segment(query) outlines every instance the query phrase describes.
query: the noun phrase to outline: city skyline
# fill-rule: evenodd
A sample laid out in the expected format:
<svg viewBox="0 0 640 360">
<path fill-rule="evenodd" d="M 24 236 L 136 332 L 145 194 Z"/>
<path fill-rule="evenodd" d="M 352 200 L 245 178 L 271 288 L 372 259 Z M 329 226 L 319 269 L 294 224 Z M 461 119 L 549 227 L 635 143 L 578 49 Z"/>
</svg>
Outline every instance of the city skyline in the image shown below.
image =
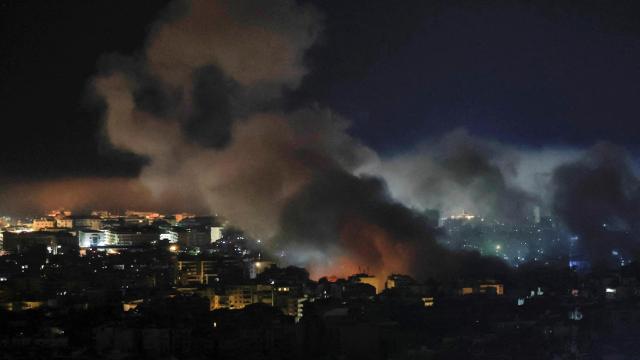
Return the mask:
<svg viewBox="0 0 640 360">
<path fill-rule="evenodd" d="M 69 1 L 0 0 L 0 120 L 0 346 L 4 358 L 103 359 L 133 358 L 286 360 L 551 359 L 635 359 L 640 348 L 640 149 L 638 145 L 640 29 L 638 1 L 416 0 L 389 2 L 374 0 L 119 0 Z"/>
<path fill-rule="evenodd" d="M 480 9 L 464 1 L 457 6 L 414 4 L 415 14 L 397 6 L 386 19 L 389 32 L 372 31 L 339 36 L 350 21 L 332 16 L 354 14 L 355 7 L 333 3 L 279 1 L 269 4 L 196 1 L 142 4 L 133 11 L 148 12 L 143 24 L 128 24 L 139 36 L 130 38 L 125 27 L 116 31 L 115 38 L 77 58 L 84 64 L 82 92 L 74 85 L 58 82 L 60 89 L 92 101 L 83 104 L 85 120 L 94 122 L 90 135 L 70 117 L 58 127 L 68 136 L 80 128 L 86 135 L 55 147 L 56 130 L 46 142 L 52 154 L 74 145 L 76 155 L 66 154 L 62 174 L 29 174 L 29 166 L 3 174 L 7 181 L 0 194 L 0 209 L 6 215 L 26 215 L 60 207 L 79 212 L 100 208 L 111 210 L 132 208 L 223 215 L 229 222 L 270 247 L 286 249 L 300 265 L 322 263 L 354 267 L 356 263 L 393 272 L 428 273 L 458 260 L 439 245 L 437 230 L 420 219 L 425 211 L 436 210 L 447 216 L 467 210 L 482 217 L 510 224 L 522 223 L 536 211 L 555 220 L 566 232 L 563 240 L 576 235 L 591 254 L 615 251 L 635 253 L 640 229 L 640 179 L 633 144 L 620 136 L 610 120 L 596 138 L 588 134 L 575 139 L 564 135 L 594 126 L 594 122 L 566 123 L 563 136 L 525 125 L 540 122 L 548 129 L 576 115 L 550 105 L 540 92 L 533 92 L 520 112 L 530 111 L 534 103 L 556 113 L 548 120 L 509 119 L 530 133 L 509 132 L 485 115 L 461 122 L 443 116 L 446 127 L 435 126 L 428 111 L 422 116 L 427 123 L 395 121 L 368 115 L 363 123 L 362 112 L 389 113 L 376 102 L 362 103 L 357 100 L 377 83 L 407 82 L 402 72 L 410 69 L 423 81 L 436 75 L 449 79 L 444 86 L 423 82 L 438 106 L 453 103 L 439 97 L 463 90 L 468 105 L 483 100 L 479 107 L 463 105 L 468 117 L 485 106 L 495 115 L 503 110 L 473 90 L 493 77 L 507 81 L 516 89 L 543 86 L 551 93 L 565 87 L 576 74 L 591 74 L 594 88 L 578 96 L 592 96 L 627 65 L 628 55 L 617 52 L 631 40 L 622 36 L 617 42 L 594 42 L 596 37 L 613 37 L 621 32 L 630 37 L 636 28 L 612 21 L 626 18 L 618 7 L 603 11 L 591 2 L 579 7 L 496 3 Z M 351 70 L 360 83 L 349 101 L 341 87 L 328 88 L 318 76 L 331 64 Z M 415 117 L 416 108 L 406 104 L 424 99 L 424 92 L 413 87 L 411 100 L 391 101 L 399 117 Z M 619 57 L 607 61 L 593 48 L 585 56 L 586 64 L 571 63 L 569 77 L 557 75 L 584 50 L 585 41 Z M 40 148 L 15 136 L 16 148 L 4 162 L 6 166 Z M 418 60 L 434 48 L 428 66 L 411 60 L 403 71 L 386 65 L 402 60 L 410 49 Z M 380 5 L 362 5 L 361 25 L 382 20 Z M 435 128 L 436 132 L 411 130 L 412 140 L 391 131 L 386 121 L 405 129 Z M 18 15 L 34 6 L 7 1 L 3 9 Z M 47 38 L 40 28 L 34 27 L 24 34 L 36 43 Z M 15 67 L 27 51 L 19 49 L 6 59 Z M 376 50 L 369 42 L 380 36 L 390 45 Z M 587 111 L 586 103 L 571 101 L 576 114 Z M 582 31 L 565 27 L 573 24 L 602 26 Z M 346 53 L 328 58 L 331 48 L 345 49 Z M 479 60 L 471 63 L 466 51 L 476 51 Z M 530 51 L 545 50 L 548 57 L 539 59 Z M 505 27 L 513 27 L 523 40 L 505 32 Z M 503 92 L 505 104 L 520 105 Z M 370 58 L 355 56 L 358 45 Z M 432 264 L 424 266 L 419 257 L 431 258 Z M 500 94 L 506 86 L 485 89 Z M 363 69 L 348 63 L 360 59 Z M 548 79 L 538 84 L 541 70 Z M 450 25 L 466 18 L 465 26 Z M 372 251 L 365 248 L 364 243 L 375 244 Z M 353 86 L 334 80 L 335 86 Z M 57 161 L 45 161 L 45 170 Z M 86 162 L 96 167 L 87 173 Z M 73 8 L 91 14 L 92 9 Z M 97 35 L 106 29 L 95 27 Z M 592 70 L 605 72 L 596 77 Z"/>
</svg>

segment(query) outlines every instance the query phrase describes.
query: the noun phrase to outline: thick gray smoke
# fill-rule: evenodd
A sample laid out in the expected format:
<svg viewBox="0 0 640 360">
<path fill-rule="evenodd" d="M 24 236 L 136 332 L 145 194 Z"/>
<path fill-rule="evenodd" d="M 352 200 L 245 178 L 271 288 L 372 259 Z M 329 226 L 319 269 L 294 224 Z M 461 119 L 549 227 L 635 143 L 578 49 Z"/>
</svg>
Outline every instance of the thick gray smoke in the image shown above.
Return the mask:
<svg viewBox="0 0 640 360">
<path fill-rule="evenodd" d="M 113 146 L 147 158 L 149 163 L 143 170 L 139 180 L 158 198 L 178 199 L 182 203 L 223 213 L 240 226 L 256 234 L 268 237 L 275 232 L 279 211 L 285 201 L 308 180 L 308 168 L 296 154 L 324 139 L 301 140 L 300 131 L 290 126 L 291 118 L 276 111 L 283 88 L 297 86 L 305 72 L 302 62 L 304 52 L 313 42 L 319 30 L 319 17 L 313 9 L 287 0 L 271 2 L 194 0 L 186 2 L 180 1 L 171 6 L 167 18 L 155 25 L 143 57 L 132 59 L 112 58 L 106 62 L 111 66 L 95 80 L 96 91 L 105 101 L 107 108 L 105 131 Z M 307 125 L 323 124 L 322 117 L 331 115 L 320 111 L 309 112 Z"/>
<path fill-rule="evenodd" d="M 441 259 L 445 251 L 435 244 L 435 229 L 429 228 L 425 220 L 421 216 L 389 198 L 384 182 L 379 179 L 354 176 L 339 168 L 333 169 L 329 168 L 315 175 L 313 180 L 289 201 L 282 214 L 280 227 L 281 231 L 278 235 L 279 245 L 287 251 L 291 260 L 301 262 L 310 268 L 311 274 L 336 274 L 345 275 L 356 273 L 359 269 L 367 269 L 375 273 L 390 273 L 394 272 L 413 273 L 414 255 L 417 247 L 429 255 L 424 261 L 436 266 L 435 259 Z"/>
<path fill-rule="evenodd" d="M 439 231 L 431 227 L 423 216 L 391 198 L 383 179 L 349 174 L 340 169 L 327 169 L 317 176 L 285 206 L 281 219 L 281 231 L 276 238 L 291 260 L 307 267 L 312 275 L 349 275 L 363 270 L 374 274 L 409 273 L 423 280 L 430 276 L 438 278 L 464 276 L 470 278 L 496 277 L 504 276 L 507 272 L 505 264 L 468 253 L 452 253 L 439 246 L 435 240 Z"/>
<path fill-rule="evenodd" d="M 117 179 L 88 182 L 73 180 L 48 185 L 74 195 L 65 200 L 56 192 L 42 191 L 40 197 L 53 207 L 64 206 L 75 208 L 100 207 L 105 198 L 114 206 L 148 204 L 163 209 L 207 211 L 224 215 L 235 225 L 258 237 L 272 240 L 273 248 L 284 249 L 287 260 L 310 267 L 315 275 L 333 274 L 346 275 L 364 267 L 381 275 L 390 272 L 408 272 L 420 276 L 468 274 L 472 265 L 476 276 L 483 276 L 479 269 L 500 272 L 502 267 L 468 254 L 450 254 L 435 243 L 438 235 L 414 209 L 440 208 L 445 215 L 467 210 L 483 216 L 516 221 L 530 215 L 533 205 L 555 210 L 565 218 L 571 205 L 561 206 L 552 200 L 548 190 L 552 177 L 557 188 L 553 194 L 573 204 L 572 188 L 564 189 L 563 170 L 555 167 L 576 160 L 579 151 L 560 149 L 519 149 L 457 131 L 402 154 L 383 158 L 348 134 L 349 122 L 325 109 L 306 108 L 287 113 L 282 108 L 284 90 L 298 87 L 305 73 L 302 57 L 321 31 L 321 16 L 311 7 L 292 0 L 261 1 L 239 0 L 195 0 L 175 2 L 150 34 L 145 51 L 138 57 L 107 56 L 94 83 L 97 94 L 105 103 L 104 133 L 114 147 L 148 159 L 138 179 Z M 77 194 L 76 183 L 100 185 Z M 628 219 L 622 222 L 632 228 L 636 223 Z M 30 192 L 18 187 L 19 193 Z"/>
<path fill-rule="evenodd" d="M 390 197 L 382 180 L 353 174 L 355 170 L 375 161 L 375 153 L 347 134 L 348 122 L 323 109 L 302 109 L 292 113 L 279 111 L 282 89 L 296 87 L 305 71 L 302 62 L 303 53 L 313 43 L 319 28 L 319 17 L 311 8 L 288 1 L 271 2 L 194 0 L 176 8 L 180 12 L 155 26 L 144 56 L 138 59 L 109 58 L 106 62 L 111 65 L 95 82 L 97 92 L 106 102 L 105 131 L 112 144 L 119 148 L 148 158 L 139 180 L 159 199 L 169 198 L 224 214 L 236 225 L 259 237 L 274 238 L 274 245 L 284 246 L 289 261 L 309 266 L 318 275 L 324 273 L 346 275 L 356 271 L 359 266 L 381 274 L 387 272 L 434 273 L 425 270 L 440 268 L 453 258 L 435 243 L 435 234 L 422 217 Z M 442 166 L 450 166 L 449 171 L 462 179 L 477 172 L 492 180 L 478 186 L 477 192 L 497 184 L 500 199 L 503 192 L 516 193 L 505 185 L 498 170 L 488 163 L 477 163 L 483 159 L 475 155 L 475 147 L 457 146 L 452 159 L 442 159 Z M 489 206 L 509 206 L 502 203 Z"/>
<path fill-rule="evenodd" d="M 532 214 L 534 205 L 540 207 L 548 212 L 550 199 L 549 186 L 553 169 L 562 164 L 577 158 L 579 151 L 567 149 L 524 149 L 472 136 L 464 130 L 460 129 L 447 134 L 440 139 L 423 143 L 415 149 L 389 157 L 370 162 L 360 168 L 358 172 L 383 177 L 388 183 L 392 195 L 404 203 L 418 210 L 439 209 L 444 216 L 460 214 L 465 211 L 478 215 L 502 221 L 521 221 Z"/>
</svg>

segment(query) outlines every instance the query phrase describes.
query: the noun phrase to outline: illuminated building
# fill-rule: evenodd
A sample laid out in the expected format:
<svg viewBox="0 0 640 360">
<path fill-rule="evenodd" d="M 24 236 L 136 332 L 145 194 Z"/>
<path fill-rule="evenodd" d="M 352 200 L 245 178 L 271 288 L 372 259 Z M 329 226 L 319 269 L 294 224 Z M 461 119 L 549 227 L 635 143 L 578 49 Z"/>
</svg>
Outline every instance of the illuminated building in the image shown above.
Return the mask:
<svg viewBox="0 0 640 360">
<path fill-rule="evenodd" d="M 14 312 L 19 311 L 32 310 L 37 309 L 45 305 L 45 302 L 41 301 L 19 301 L 15 302 L 0 303 L 0 307 L 7 311 Z"/>
<path fill-rule="evenodd" d="M 83 229 L 100 230 L 102 225 L 102 220 L 99 216 L 85 215 L 81 215 L 77 216 L 71 216 L 70 218 L 73 222 L 73 227 L 79 229 Z"/>
<path fill-rule="evenodd" d="M 102 219 L 106 219 L 113 218 L 114 216 L 111 212 L 104 210 L 95 210 L 91 212 L 92 217 L 93 216 L 96 216 Z"/>
<path fill-rule="evenodd" d="M 450 216 L 449 219 L 456 220 L 472 220 L 476 218 L 476 216 L 465 211 L 464 210 L 461 214 L 455 215 Z"/>
<path fill-rule="evenodd" d="M 211 243 L 214 243 L 223 238 L 223 227 L 217 226 L 212 226 L 210 230 L 210 239 Z"/>
<path fill-rule="evenodd" d="M 212 260 L 177 260 L 178 282 L 182 285 L 202 285 L 209 284 L 211 279 L 217 277 L 217 268 L 216 263 Z"/>
<path fill-rule="evenodd" d="M 389 275 L 385 283 L 385 288 L 390 289 L 398 287 L 404 287 L 409 286 L 415 284 L 415 280 L 414 279 L 407 275 L 396 274 L 392 274 L 390 275 Z"/>
<path fill-rule="evenodd" d="M 5 228 L 5 231 L 13 233 L 32 232 L 33 232 L 33 230 L 30 225 L 30 224 L 26 225 L 20 225 L 12 226 Z"/>
<path fill-rule="evenodd" d="M 561 227 L 556 226 L 550 217 L 541 216 L 537 222 L 536 216 L 531 216 L 520 221 L 503 222 L 497 219 L 487 219 L 466 213 L 443 219 L 443 229 L 446 235 L 440 238 L 439 242 L 448 249 L 477 251 L 482 255 L 497 256 L 516 268 L 524 263 L 531 262 L 555 260 L 558 255 L 566 254 L 569 245 L 568 238 Z"/>
<path fill-rule="evenodd" d="M 362 283 L 367 284 L 372 286 L 376 289 L 376 293 L 380 293 L 382 290 L 381 285 L 376 277 L 371 275 L 365 274 L 356 274 L 349 277 L 350 282 Z"/>
<path fill-rule="evenodd" d="M 108 229 L 104 231 L 105 233 L 105 244 L 108 245 L 142 246 L 149 245 L 158 240 L 159 240 L 159 234 L 157 230 L 153 228 L 143 227 L 124 227 L 122 228 Z"/>
<path fill-rule="evenodd" d="M 504 295 L 504 285 L 495 281 L 489 280 L 490 281 L 479 282 L 472 286 L 465 286 L 460 288 L 458 292 L 461 295 L 483 294 Z"/>
<path fill-rule="evenodd" d="M 297 297 L 292 294 L 288 294 L 276 293 L 274 299 L 274 306 L 282 311 L 285 315 L 297 317 L 299 313 L 300 314 L 302 310 L 299 308 L 301 307 L 300 302 L 301 298 Z"/>
<path fill-rule="evenodd" d="M 125 212 L 125 216 L 127 217 L 134 218 L 155 219 L 160 217 L 161 215 L 158 213 L 154 212 L 142 211 L 138 211 L 126 210 Z"/>
<path fill-rule="evenodd" d="M 254 279 L 261 273 L 266 270 L 273 265 L 275 265 L 275 263 L 271 261 L 263 260 L 254 260 L 256 261 L 252 261 L 249 265 L 249 277 L 250 279 Z"/>
<path fill-rule="evenodd" d="M 137 299 L 135 300 L 131 300 L 123 302 L 122 305 L 123 311 L 126 312 L 136 309 L 139 305 L 143 303 L 145 301 L 142 299 Z"/>
<path fill-rule="evenodd" d="M 56 220 L 53 218 L 49 217 L 45 217 L 45 218 L 34 219 L 32 223 L 32 228 L 34 231 L 38 231 L 44 229 L 50 228 L 54 228 L 56 225 Z"/>
<path fill-rule="evenodd" d="M 432 297 L 423 297 L 422 299 L 424 307 L 432 307 L 434 304 L 434 298 Z"/>
<path fill-rule="evenodd" d="M 486 293 L 498 295 L 503 295 L 504 293 L 504 288 L 503 284 L 495 283 L 485 283 L 479 285 L 479 289 L 480 293 Z"/>
<path fill-rule="evenodd" d="M 106 236 L 105 232 L 101 231 L 89 230 L 79 230 L 78 233 L 78 243 L 80 248 L 86 248 L 102 246 L 106 245 Z"/>
<path fill-rule="evenodd" d="M 299 298 L 297 300 L 297 310 L 295 316 L 295 322 L 298 323 L 302 318 L 304 314 L 304 305 L 308 300 L 308 298 L 305 294 L 305 297 Z"/>
<path fill-rule="evenodd" d="M 199 216 L 195 217 L 187 217 L 178 222 L 178 226 L 189 228 L 192 227 L 209 227 L 213 226 L 217 224 L 217 222 L 215 218 L 211 216 Z"/>
<path fill-rule="evenodd" d="M 256 285 L 241 285 L 229 286 L 223 294 L 215 294 L 212 299 L 211 309 L 218 309 L 225 308 L 232 309 L 241 309 L 250 304 L 262 303 L 274 306 L 275 302 L 275 296 L 273 287 L 269 285 L 254 284 Z M 296 313 L 297 311 L 297 300 L 296 302 Z"/>
<path fill-rule="evenodd" d="M 246 285 L 242 286 L 237 286 L 227 290 L 228 301 L 230 309 L 241 309 L 248 305 L 256 303 L 265 303 L 271 305 L 274 303 L 274 295 L 271 286 L 267 285 Z"/>
<path fill-rule="evenodd" d="M 463 295 L 470 295 L 474 293 L 474 288 L 472 287 L 462 287 L 460 290 L 460 294 Z"/>
<path fill-rule="evenodd" d="M 187 228 L 177 227 L 173 230 L 177 232 L 178 244 L 182 246 L 187 248 L 192 247 L 204 247 L 208 246 L 211 242 L 210 232 L 203 227 L 191 227 Z"/>
<path fill-rule="evenodd" d="M 205 247 L 211 243 L 210 234 L 204 227 L 193 227 L 187 228 L 178 226 L 174 226 L 160 234 L 160 239 L 169 241 L 171 243 L 176 243 L 185 248 L 194 247 Z"/>
<path fill-rule="evenodd" d="M 53 217 L 57 218 L 62 217 L 67 217 L 71 215 L 71 211 L 62 209 L 58 209 L 56 210 L 52 210 L 48 212 L 47 216 L 49 217 Z"/>
<path fill-rule="evenodd" d="M 73 228 L 73 219 L 64 217 L 60 218 L 57 218 L 55 219 L 56 223 L 56 227 L 61 228 Z"/>
<path fill-rule="evenodd" d="M 194 214 L 186 213 L 179 213 L 181 214 L 177 214 L 173 215 L 173 219 L 174 218 L 176 222 L 180 222 L 184 220 L 184 219 L 196 217 L 195 216 Z"/>
<path fill-rule="evenodd" d="M 161 240 L 165 240 L 165 239 L 169 241 L 169 243 L 179 243 L 179 242 L 183 244 L 186 243 L 186 239 L 181 241 L 181 237 L 185 237 L 186 233 L 187 232 L 180 228 L 171 228 L 173 229 L 164 232 L 164 233 L 160 234 L 160 238 Z"/>
<path fill-rule="evenodd" d="M 151 222 L 147 219 L 142 217 L 132 216 L 126 216 L 120 219 L 120 221 L 125 223 L 124 224 L 127 226 L 140 226 L 147 225 Z"/>
</svg>

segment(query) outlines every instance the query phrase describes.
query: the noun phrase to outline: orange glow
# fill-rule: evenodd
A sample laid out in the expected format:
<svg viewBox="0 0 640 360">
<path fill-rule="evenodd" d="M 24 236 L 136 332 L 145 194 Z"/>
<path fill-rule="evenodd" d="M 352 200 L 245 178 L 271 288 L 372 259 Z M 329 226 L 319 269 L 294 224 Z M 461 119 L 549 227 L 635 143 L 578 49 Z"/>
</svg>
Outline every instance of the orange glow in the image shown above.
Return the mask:
<svg viewBox="0 0 640 360">
<path fill-rule="evenodd" d="M 137 179 L 121 178 L 76 178 L 47 181 L 24 182 L 4 184 L 0 196 L 1 210 L 9 210 L 16 213 L 23 214 L 44 213 L 52 208 L 60 208 L 71 209 L 76 213 L 91 210 L 96 207 L 114 210 L 130 208 L 148 208 L 172 210 L 176 208 L 201 211 L 207 209 L 196 199 L 185 199 L 176 194 L 165 193 L 154 196 L 146 185 Z"/>
<path fill-rule="evenodd" d="M 325 264 L 309 264 L 309 270 L 311 277 L 316 279 L 325 276 L 346 278 L 351 275 L 364 272 L 377 278 L 376 288 L 383 289 L 386 277 L 392 273 L 409 274 L 413 256 L 410 242 L 393 241 L 388 232 L 379 226 L 362 220 L 358 218 L 350 218 L 341 228 L 341 240 L 346 254 Z"/>
</svg>

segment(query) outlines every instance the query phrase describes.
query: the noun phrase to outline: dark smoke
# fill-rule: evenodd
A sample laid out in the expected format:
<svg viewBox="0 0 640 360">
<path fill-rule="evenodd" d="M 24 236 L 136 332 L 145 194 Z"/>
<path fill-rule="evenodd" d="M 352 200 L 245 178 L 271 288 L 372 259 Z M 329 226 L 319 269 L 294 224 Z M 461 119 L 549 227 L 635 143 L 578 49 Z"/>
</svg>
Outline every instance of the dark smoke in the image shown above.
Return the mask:
<svg viewBox="0 0 640 360">
<path fill-rule="evenodd" d="M 85 183 L 95 188 L 75 186 L 84 178 L 44 185 L 32 201 L 84 209 L 110 201 L 109 206 L 120 207 L 152 205 L 162 209 L 181 209 L 223 214 L 237 227 L 285 252 L 285 260 L 310 267 L 315 276 L 331 274 L 348 275 L 364 268 L 381 277 L 391 272 L 411 273 L 421 278 L 450 276 L 491 277 L 504 271 L 504 263 L 471 253 L 453 254 L 436 245 L 437 233 L 415 209 L 437 208 L 449 213 L 466 210 L 503 220 L 519 220 L 531 213 L 532 206 L 549 203 L 542 189 L 548 186 L 553 168 L 571 157 L 544 151 L 520 150 L 457 131 L 412 151 L 383 159 L 348 133 L 349 122 L 324 109 L 310 108 L 283 111 L 283 96 L 299 85 L 306 73 L 303 56 L 317 38 L 322 19 L 311 5 L 291 0 L 260 1 L 232 0 L 176 1 L 152 30 L 145 49 L 133 57 L 107 57 L 103 70 L 94 80 L 96 94 L 105 102 L 104 133 L 114 147 L 147 160 L 137 180 L 109 179 Z M 583 180 L 565 185 L 562 167 L 554 175 L 558 196 L 568 202 L 556 209 L 576 229 L 581 229 L 579 221 L 572 219 L 569 208 L 580 207 L 581 195 L 573 195 Z M 624 206 L 611 205 L 606 214 L 630 211 L 637 195 L 613 193 L 593 202 L 618 204 L 620 197 Z M 619 215 L 605 220 L 631 232 L 637 224 L 636 219 Z M 629 173 L 618 187 L 629 188 L 636 186 L 637 178 Z M 18 194 L 30 193 L 31 186 L 15 188 Z M 588 167 L 581 179 L 592 176 Z M 536 178 L 535 185 L 522 179 Z"/>
<path fill-rule="evenodd" d="M 445 174 L 444 181 L 449 181 L 469 191 L 473 203 L 480 204 L 490 210 L 481 215 L 503 220 L 515 222 L 521 221 L 531 214 L 535 200 L 534 196 L 514 187 L 508 185 L 503 170 L 494 162 L 499 153 L 504 156 L 504 149 L 496 145 L 480 141 L 463 132 L 455 132 L 444 139 L 441 145 L 442 151 L 436 159 L 438 165 L 443 169 Z M 429 184 L 435 183 L 432 177 L 428 182 L 423 184 L 428 192 L 433 193 L 440 189 L 429 189 Z M 447 186 L 440 180 L 440 187 Z"/>
<path fill-rule="evenodd" d="M 279 107 L 284 88 L 296 88 L 306 71 L 302 63 L 304 52 L 315 40 L 319 31 L 319 17 L 313 7 L 290 0 L 278 0 L 267 3 L 243 0 L 193 0 L 174 2 L 155 25 L 148 39 L 146 49 L 133 57 L 108 57 L 107 66 L 94 80 L 96 92 L 106 104 L 104 132 L 114 147 L 137 155 L 147 160 L 139 179 L 155 199 L 186 201 L 170 207 L 191 206 L 206 208 L 213 213 L 224 213 L 237 225 L 264 239 L 273 235 L 281 207 L 293 193 L 308 180 L 308 167 L 293 156 L 294 152 L 307 147 L 321 148 L 327 141 L 321 137 L 302 138 L 299 131 L 291 126 L 293 116 L 280 112 Z"/>
<path fill-rule="evenodd" d="M 557 167 L 553 175 L 553 210 L 562 222 L 578 236 L 578 245 L 582 255 L 596 262 L 604 262 L 614 249 L 628 256 L 635 254 L 640 244 L 640 182 L 628 153 L 621 148 L 610 144 L 598 144 L 577 161 Z"/>
<path fill-rule="evenodd" d="M 234 118 L 232 100 L 238 89 L 238 85 L 215 66 L 210 65 L 194 71 L 194 80 L 190 113 L 184 125 L 186 135 L 200 145 L 207 147 L 220 148 L 225 147 L 231 140 L 232 123 Z"/>
<path fill-rule="evenodd" d="M 450 253 L 437 244 L 438 231 L 428 225 L 428 221 L 420 214 L 393 200 L 388 193 L 384 181 L 378 178 L 352 175 L 338 169 L 321 172 L 284 207 L 280 222 L 279 245 L 286 250 L 289 261 L 309 266 L 312 275 L 347 275 L 360 271 L 366 271 L 381 276 L 392 273 L 409 273 L 421 279 L 464 276 L 470 278 L 505 275 L 508 268 L 500 261 L 483 258 L 473 253 Z"/>
</svg>

